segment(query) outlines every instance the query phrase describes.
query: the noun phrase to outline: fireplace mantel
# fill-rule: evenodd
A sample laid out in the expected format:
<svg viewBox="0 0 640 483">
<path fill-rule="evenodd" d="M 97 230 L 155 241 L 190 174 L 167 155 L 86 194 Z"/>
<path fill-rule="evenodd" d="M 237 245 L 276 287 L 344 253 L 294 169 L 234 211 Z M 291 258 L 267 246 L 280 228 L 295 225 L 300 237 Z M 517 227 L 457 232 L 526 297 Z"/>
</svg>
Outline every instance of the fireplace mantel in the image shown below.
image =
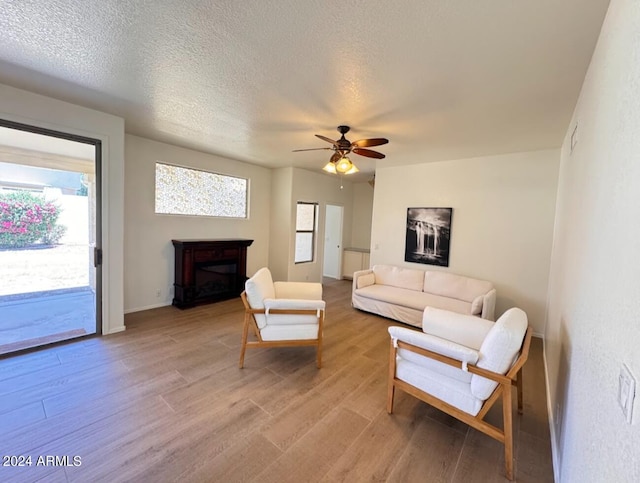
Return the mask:
<svg viewBox="0 0 640 483">
<path fill-rule="evenodd" d="M 179 308 L 186 308 L 202 304 L 238 297 L 244 288 L 244 284 L 246 280 L 246 251 L 253 241 L 248 239 L 181 239 L 172 241 L 175 252 L 175 276 L 173 305 Z"/>
</svg>

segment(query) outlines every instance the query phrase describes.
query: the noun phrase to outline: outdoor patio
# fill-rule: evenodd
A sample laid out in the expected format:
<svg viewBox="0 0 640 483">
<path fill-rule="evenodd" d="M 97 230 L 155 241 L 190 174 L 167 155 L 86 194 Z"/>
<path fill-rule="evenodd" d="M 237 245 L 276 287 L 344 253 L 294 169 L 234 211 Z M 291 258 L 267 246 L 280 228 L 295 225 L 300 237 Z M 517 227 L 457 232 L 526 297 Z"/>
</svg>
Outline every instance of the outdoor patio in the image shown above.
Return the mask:
<svg viewBox="0 0 640 483">
<path fill-rule="evenodd" d="M 89 284 L 89 272 L 90 254 L 88 245 L 72 244 L 66 244 L 51 247 L 11 250 L 0 250 L 0 354 L 88 334 L 95 332 L 96 327 L 95 306 L 95 295 Z"/>
</svg>

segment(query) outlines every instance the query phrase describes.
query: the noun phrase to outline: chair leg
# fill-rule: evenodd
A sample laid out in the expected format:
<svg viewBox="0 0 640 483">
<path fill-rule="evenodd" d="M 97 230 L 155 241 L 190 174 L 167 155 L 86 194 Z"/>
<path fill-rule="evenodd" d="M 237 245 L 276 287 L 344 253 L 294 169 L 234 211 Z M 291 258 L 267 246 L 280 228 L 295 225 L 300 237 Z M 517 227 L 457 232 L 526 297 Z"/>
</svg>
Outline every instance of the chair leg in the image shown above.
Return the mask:
<svg viewBox="0 0 640 483">
<path fill-rule="evenodd" d="M 245 352 L 246 352 L 246 346 L 248 337 L 249 321 L 250 314 L 245 312 L 245 317 L 244 322 L 242 336 L 241 348 L 239 364 L 239 368 L 243 368 Z"/>
<path fill-rule="evenodd" d="M 514 478 L 513 469 L 513 445 L 512 406 L 511 385 L 502 385 L 503 399 L 504 441 L 505 453 L 505 466 L 506 476 L 511 482 Z"/>
<path fill-rule="evenodd" d="M 516 380 L 517 396 L 517 402 L 518 414 L 523 414 L 523 379 L 522 381 L 523 373 L 522 368 L 518 371 Z"/>
<path fill-rule="evenodd" d="M 317 339 L 318 337 L 317 346 L 317 368 L 320 369 L 322 362 L 322 352 L 323 332 L 325 312 L 321 311 L 319 315 L 318 326 L 318 332 Z"/>
<path fill-rule="evenodd" d="M 322 348 L 321 339 L 318 343 L 317 348 L 317 367 L 318 369 L 321 368 L 322 360 Z"/>
<path fill-rule="evenodd" d="M 392 414 L 393 410 L 393 406 L 395 389 L 394 380 L 395 376 L 396 354 L 396 350 L 393 339 L 391 339 L 390 352 L 389 362 L 388 385 L 387 410 L 388 414 Z"/>
</svg>

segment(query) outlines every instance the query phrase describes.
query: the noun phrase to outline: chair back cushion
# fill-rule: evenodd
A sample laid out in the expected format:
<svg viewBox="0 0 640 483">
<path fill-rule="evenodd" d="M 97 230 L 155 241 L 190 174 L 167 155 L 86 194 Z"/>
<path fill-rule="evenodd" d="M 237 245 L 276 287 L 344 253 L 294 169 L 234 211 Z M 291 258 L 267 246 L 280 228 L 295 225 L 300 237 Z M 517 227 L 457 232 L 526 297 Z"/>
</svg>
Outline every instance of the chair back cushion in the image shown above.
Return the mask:
<svg viewBox="0 0 640 483">
<path fill-rule="evenodd" d="M 404 268 L 390 265 L 374 265 L 373 270 L 376 284 L 385 285 L 417 291 L 422 291 L 422 287 L 424 280 L 424 271 L 422 270 Z"/>
<path fill-rule="evenodd" d="M 269 268 L 263 267 L 257 271 L 254 275 L 245 282 L 245 290 L 249 304 L 254 309 L 261 309 L 265 308 L 264 303 L 264 299 L 275 298 L 275 292 L 271 274 Z M 259 328 L 263 328 L 266 324 L 265 316 L 262 314 L 256 314 L 255 318 Z"/>
<path fill-rule="evenodd" d="M 486 281 L 472 278 L 442 271 L 434 271 L 425 271 L 424 280 L 423 291 L 437 295 L 454 298 L 471 303 L 475 301 L 478 296 L 486 294 L 493 289 L 493 283 Z"/>
<path fill-rule="evenodd" d="M 511 308 L 504 313 L 495 323 L 484 340 L 479 351 L 480 355 L 476 366 L 501 374 L 506 374 L 515 361 L 522 345 L 527 328 L 528 322 L 525 312 L 518 308 Z M 498 383 L 475 374 L 471 377 L 471 391 L 474 396 L 485 401 L 495 389 Z"/>
<path fill-rule="evenodd" d="M 422 321 L 422 331 L 427 334 L 431 334 L 444 339 L 449 340 L 476 350 L 480 350 L 484 340 L 495 324 L 496 323 L 474 316 L 457 313 L 428 306 L 424 309 Z"/>
</svg>

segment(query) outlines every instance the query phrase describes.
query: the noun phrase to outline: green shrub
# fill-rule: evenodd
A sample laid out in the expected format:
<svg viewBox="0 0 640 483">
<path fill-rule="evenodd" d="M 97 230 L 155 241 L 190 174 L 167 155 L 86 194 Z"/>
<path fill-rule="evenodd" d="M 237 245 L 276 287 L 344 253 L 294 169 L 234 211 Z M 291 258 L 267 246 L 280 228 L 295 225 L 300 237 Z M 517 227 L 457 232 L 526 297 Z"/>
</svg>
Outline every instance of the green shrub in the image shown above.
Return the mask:
<svg viewBox="0 0 640 483">
<path fill-rule="evenodd" d="M 58 218 L 61 210 L 56 204 L 48 202 L 41 197 L 25 191 L 18 191 L 4 194 L 0 193 L 0 248 L 21 248 L 40 242 L 45 243 L 58 242 L 66 229 L 57 225 Z"/>
</svg>

